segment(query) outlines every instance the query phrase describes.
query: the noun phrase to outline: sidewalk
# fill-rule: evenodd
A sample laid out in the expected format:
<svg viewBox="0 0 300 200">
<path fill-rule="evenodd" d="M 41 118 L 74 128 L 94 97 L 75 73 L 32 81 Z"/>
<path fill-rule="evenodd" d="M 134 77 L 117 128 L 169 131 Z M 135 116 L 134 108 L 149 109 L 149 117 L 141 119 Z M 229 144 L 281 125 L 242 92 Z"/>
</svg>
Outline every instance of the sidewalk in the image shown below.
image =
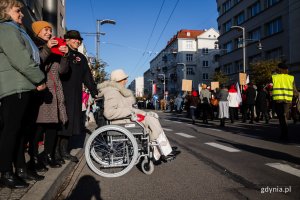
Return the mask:
<svg viewBox="0 0 300 200">
<path fill-rule="evenodd" d="M 77 163 L 68 161 L 60 168 L 52 168 L 48 167 L 49 169 L 48 171 L 43 173 L 39 173 L 40 175 L 44 175 L 45 179 L 41 181 L 30 181 L 30 186 L 25 189 L 12 189 L 0 187 L 0 200 L 20 200 L 18 199 L 25 200 L 50 200 L 54 199 L 59 192 L 59 190 L 63 185 L 69 175 L 76 169 Z M 76 136 L 72 139 L 71 144 L 72 149 L 71 154 L 76 156 L 80 159 L 84 152 L 84 143 L 87 135 L 82 135 L 80 136 Z M 94 130 L 96 126 L 95 124 L 91 124 L 88 128 L 91 130 Z M 26 154 L 26 159 L 28 159 L 27 156 Z"/>
</svg>

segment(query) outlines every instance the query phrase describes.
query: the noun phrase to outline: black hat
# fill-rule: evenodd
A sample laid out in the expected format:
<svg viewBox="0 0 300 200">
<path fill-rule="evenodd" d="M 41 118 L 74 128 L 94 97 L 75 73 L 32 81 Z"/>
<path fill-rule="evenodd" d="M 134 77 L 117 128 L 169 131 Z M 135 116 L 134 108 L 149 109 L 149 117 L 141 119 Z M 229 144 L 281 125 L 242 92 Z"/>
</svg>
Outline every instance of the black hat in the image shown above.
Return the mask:
<svg viewBox="0 0 300 200">
<path fill-rule="evenodd" d="M 284 69 L 288 69 L 288 66 L 284 63 L 282 62 L 278 64 L 278 68 Z"/>
<path fill-rule="evenodd" d="M 78 31 L 74 30 L 69 30 L 71 31 L 67 31 L 67 32 L 64 36 L 65 39 L 74 39 L 83 40 L 83 39 Z"/>
</svg>

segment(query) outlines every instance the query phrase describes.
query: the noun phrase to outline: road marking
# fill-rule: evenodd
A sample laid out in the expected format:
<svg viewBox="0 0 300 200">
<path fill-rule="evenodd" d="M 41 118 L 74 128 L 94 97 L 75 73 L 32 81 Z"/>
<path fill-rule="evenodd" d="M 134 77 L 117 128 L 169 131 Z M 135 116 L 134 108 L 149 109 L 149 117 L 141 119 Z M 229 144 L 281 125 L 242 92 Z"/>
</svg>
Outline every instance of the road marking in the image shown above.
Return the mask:
<svg viewBox="0 0 300 200">
<path fill-rule="evenodd" d="M 174 131 L 172 129 L 164 128 L 162 129 L 165 131 Z"/>
<path fill-rule="evenodd" d="M 220 131 L 222 130 L 210 128 L 205 128 L 207 129 L 216 131 Z"/>
<path fill-rule="evenodd" d="M 176 123 L 181 123 L 183 122 L 177 121 L 173 121 Z"/>
<path fill-rule="evenodd" d="M 300 170 L 292 167 L 286 164 L 276 163 L 267 163 L 266 165 L 277 169 L 285 172 L 296 176 L 299 177 L 300 177 Z"/>
<path fill-rule="evenodd" d="M 183 133 L 175 133 L 175 134 L 188 138 L 196 138 L 194 136 Z"/>
<path fill-rule="evenodd" d="M 207 142 L 209 143 L 204 143 L 206 144 L 220 149 L 230 152 L 240 152 L 240 150 L 229 147 L 219 144 L 212 142 Z"/>
</svg>

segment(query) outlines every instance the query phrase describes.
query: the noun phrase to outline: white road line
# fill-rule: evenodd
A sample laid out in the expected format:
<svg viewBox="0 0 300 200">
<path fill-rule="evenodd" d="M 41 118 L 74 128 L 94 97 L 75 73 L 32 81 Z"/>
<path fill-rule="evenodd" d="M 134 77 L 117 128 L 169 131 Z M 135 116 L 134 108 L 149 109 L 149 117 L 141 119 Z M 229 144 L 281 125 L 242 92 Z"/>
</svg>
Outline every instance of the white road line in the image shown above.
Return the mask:
<svg viewBox="0 0 300 200">
<path fill-rule="evenodd" d="M 177 121 L 173 121 L 176 123 L 181 123 L 183 122 Z"/>
<path fill-rule="evenodd" d="M 175 133 L 175 134 L 188 138 L 196 138 L 194 136 L 183 133 Z"/>
<path fill-rule="evenodd" d="M 205 128 L 207 129 L 216 131 L 220 131 L 222 130 L 210 128 Z"/>
<path fill-rule="evenodd" d="M 164 128 L 162 129 L 165 131 L 174 131 L 172 129 Z"/>
<path fill-rule="evenodd" d="M 212 142 L 207 142 L 209 143 L 204 143 L 206 144 L 220 149 L 230 152 L 240 152 L 240 150 L 229 147 L 219 144 Z"/>
<path fill-rule="evenodd" d="M 300 170 L 292 167 L 286 164 L 276 163 L 267 163 L 266 165 L 277 169 L 285 172 L 296 176 L 299 177 L 300 177 Z"/>
</svg>

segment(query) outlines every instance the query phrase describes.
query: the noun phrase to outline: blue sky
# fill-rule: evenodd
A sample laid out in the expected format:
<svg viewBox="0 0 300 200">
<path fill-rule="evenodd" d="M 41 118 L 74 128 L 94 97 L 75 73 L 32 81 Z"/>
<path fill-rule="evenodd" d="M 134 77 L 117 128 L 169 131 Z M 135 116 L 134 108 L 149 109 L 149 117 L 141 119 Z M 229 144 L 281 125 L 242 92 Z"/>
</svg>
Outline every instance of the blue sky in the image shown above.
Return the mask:
<svg viewBox="0 0 300 200">
<path fill-rule="evenodd" d="M 109 74 L 113 69 L 123 68 L 130 76 L 129 81 L 133 80 L 135 77 L 142 76 L 145 71 L 150 68 L 149 61 L 155 57 L 155 54 L 149 52 L 160 52 L 166 45 L 168 40 L 170 40 L 176 32 L 182 29 L 188 29 L 197 30 L 208 29 L 212 27 L 217 30 L 217 9 L 215 0 L 119 0 L 66 0 L 66 25 L 68 30 L 75 29 L 81 32 L 96 33 L 96 20 L 108 19 L 112 19 L 116 21 L 116 25 L 107 24 L 101 25 L 101 32 L 105 32 L 105 35 L 100 37 L 100 58 L 108 64 L 106 70 Z M 90 36 L 82 34 L 87 51 L 91 55 L 96 55 L 96 47 L 95 36 Z"/>
</svg>

